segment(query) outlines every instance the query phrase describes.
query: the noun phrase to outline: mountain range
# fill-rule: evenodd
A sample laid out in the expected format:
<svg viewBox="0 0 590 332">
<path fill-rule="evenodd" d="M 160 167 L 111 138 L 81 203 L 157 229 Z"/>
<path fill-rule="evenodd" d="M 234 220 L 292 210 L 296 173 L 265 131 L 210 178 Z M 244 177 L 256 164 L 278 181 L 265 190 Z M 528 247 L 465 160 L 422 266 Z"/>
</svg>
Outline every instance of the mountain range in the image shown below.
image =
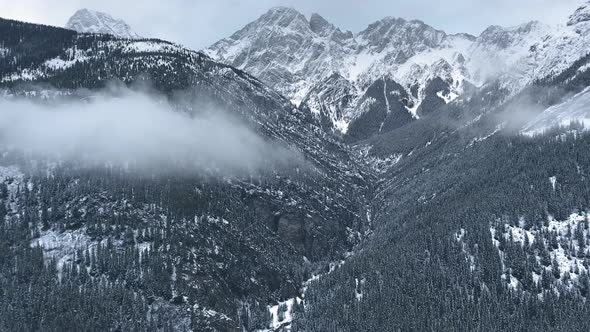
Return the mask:
<svg viewBox="0 0 590 332">
<path fill-rule="evenodd" d="M 535 21 L 512 27 L 489 26 L 478 37 L 467 34 L 448 34 L 417 20 L 408 21 L 400 18 L 387 17 L 371 24 L 359 33 L 344 32 L 316 13 L 307 18 L 293 8 L 275 7 L 231 36 L 221 40 L 204 50 L 206 54 L 218 61 L 249 72 L 291 100 L 295 105 L 311 112 L 322 125 L 332 132 L 347 136 L 353 141 L 385 132 L 426 115 L 441 105 L 454 101 L 467 91 L 497 82 L 508 91 L 508 96 L 516 94 L 532 82 L 560 73 L 586 54 L 590 29 L 590 12 L 587 5 L 579 7 L 562 25 L 551 26 Z M 114 19 L 107 14 L 83 9 L 74 14 L 66 26 L 79 32 L 106 33 L 125 38 L 139 38 L 124 21 Z M 373 109 L 374 99 L 384 103 L 400 106 L 380 115 L 372 114 L 370 118 L 381 117 L 381 122 L 369 130 L 362 124 L 352 124 Z M 386 80 L 391 80 L 390 86 L 400 85 L 389 94 L 399 94 L 401 98 L 384 97 L 382 93 L 374 94 L 378 87 L 371 88 L 374 84 L 387 85 Z M 356 133 L 359 126 L 364 128 L 362 133 Z M 399 124 L 391 126 L 384 125 L 391 122 Z M 348 133 L 351 123 L 353 131 Z"/>
<path fill-rule="evenodd" d="M 532 82 L 561 72 L 587 53 L 589 31 L 588 14 L 586 7 L 579 8 L 562 26 L 549 26 L 539 22 L 531 22 L 515 27 L 490 26 L 477 37 L 466 34 L 448 34 L 419 21 L 388 17 L 371 24 L 364 30 L 357 33 L 343 32 L 318 14 L 314 14 L 308 19 L 293 8 L 274 8 L 231 36 L 219 41 L 204 51 L 213 58 L 251 73 L 289 98 L 297 105 L 306 105 L 315 116 L 328 119 L 327 123 L 337 132 L 347 134 L 350 126 L 364 114 L 371 111 L 371 104 L 366 102 L 367 98 L 384 100 L 384 96 L 368 93 L 375 82 L 386 79 L 392 80 L 402 88 L 401 98 L 386 97 L 390 104 L 400 102 L 414 120 L 426 115 L 441 104 L 452 102 L 474 87 L 479 88 L 496 80 L 513 95 Z M 407 122 L 407 114 L 400 114 L 400 119 L 387 120 L 385 115 L 379 115 L 383 122 Z M 373 133 L 383 132 L 383 127 L 374 125 Z M 357 133 L 349 133 L 352 138 L 357 137 Z"/>
</svg>

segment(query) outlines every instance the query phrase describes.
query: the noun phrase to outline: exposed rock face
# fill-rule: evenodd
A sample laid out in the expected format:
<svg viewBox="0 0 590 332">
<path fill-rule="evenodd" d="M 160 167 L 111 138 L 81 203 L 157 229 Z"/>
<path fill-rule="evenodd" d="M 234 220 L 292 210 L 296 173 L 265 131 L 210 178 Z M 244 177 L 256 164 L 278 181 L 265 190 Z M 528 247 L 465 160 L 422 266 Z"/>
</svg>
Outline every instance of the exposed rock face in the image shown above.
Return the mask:
<svg viewBox="0 0 590 332">
<path fill-rule="evenodd" d="M 437 77 L 428 83 L 425 89 L 425 96 L 426 96 L 420 105 L 417 112 L 421 116 L 430 114 L 446 104 L 445 100 L 453 97 L 450 90 L 449 84 L 438 77 Z"/>
<path fill-rule="evenodd" d="M 412 56 L 427 49 L 440 46 L 447 35 L 443 31 L 437 30 L 427 25 L 420 21 L 409 21 L 399 18 L 387 17 L 370 25 L 358 35 L 359 48 L 362 50 L 368 49 L 374 53 L 381 53 L 385 51 L 388 53 L 386 57 L 399 63 L 403 63 Z"/>
<path fill-rule="evenodd" d="M 310 27 L 313 32 L 320 36 L 333 38 L 334 40 L 341 41 L 348 39 L 353 37 L 352 32 L 348 31 L 347 32 L 343 32 L 317 13 L 311 15 L 309 22 Z"/>
<path fill-rule="evenodd" d="M 303 99 L 312 81 L 307 75 L 313 73 L 320 77 L 328 77 L 337 70 L 337 62 L 330 62 L 328 49 L 334 49 L 343 48 L 346 41 L 341 39 L 346 35 L 341 33 L 330 24 L 318 15 L 314 16 L 313 25 L 300 13 L 292 9 L 280 7 L 271 10 L 230 37 L 220 41 L 206 51 L 207 54 L 248 72 L 261 79 L 295 101 Z M 343 54 L 344 50 L 335 52 Z"/>
<path fill-rule="evenodd" d="M 393 130 L 402 126 L 414 120 L 413 116 L 408 112 L 409 100 L 409 96 L 402 86 L 387 78 L 383 78 L 376 81 L 368 88 L 358 104 L 359 110 L 362 114 L 356 121 L 352 122 L 350 127 L 346 135 L 347 140 L 353 142 L 369 138 L 374 135 Z"/>
<path fill-rule="evenodd" d="M 347 132 L 348 127 L 348 123 L 343 119 L 347 111 L 355 104 L 355 97 L 358 93 L 356 87 L 349 81 L 337 73 L 334 74 L 314 85 L 302 101 L 302 105 L 307 105 L 316 117 L 320 119 L 320 123 L 324 130 L 335 133 L 342 132 Z"/>
</svg>

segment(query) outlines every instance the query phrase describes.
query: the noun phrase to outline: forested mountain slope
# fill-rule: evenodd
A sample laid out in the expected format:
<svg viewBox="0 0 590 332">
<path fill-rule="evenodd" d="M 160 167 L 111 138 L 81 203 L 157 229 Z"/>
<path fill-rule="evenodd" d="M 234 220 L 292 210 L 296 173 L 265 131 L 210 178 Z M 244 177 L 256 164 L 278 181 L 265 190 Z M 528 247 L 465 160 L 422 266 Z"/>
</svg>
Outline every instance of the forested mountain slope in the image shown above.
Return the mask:
<svg viewBox="0 0 590 332">
<path fill-rule="evenodd" d="M 131 170 L 109 165 L 87 167 L 70 161 L 32 160 L 22 152 L 3 147 L 1 174 L 3 211 L 7 221 L 2 224 L 2 295 L 0 327 L 9 330 L 104 330 L 233 330 L 265 328 L 269 321 L 267 305 L 300 296 L 302 284 L 321 263 L 337 259 L 358 241 L 366 218 L 367 174 L 350 158 L 346 147 L 331 138 L 299 112 L 284 98 L 248 74 L 213 61 L 206 56 L 160 40 L 126 40 L 107 35 L 78 34 L 73 31 L 0 19 L 0 79 L 4 98 L 11 100 L 26 97 L 36 102 L 55 104 L 81 99 L 90 102 L 113 87 L 148 82 L 152 93 L 163 95 L 176 110 L 194 115 L 222 110 L 246 123 L 264 138 L 303 153 L 303 164 L 290 167 L 273 166 L 247 174 L 227 175 L 213 170 L 206 172 L 135 173 Z"/>
</svg>

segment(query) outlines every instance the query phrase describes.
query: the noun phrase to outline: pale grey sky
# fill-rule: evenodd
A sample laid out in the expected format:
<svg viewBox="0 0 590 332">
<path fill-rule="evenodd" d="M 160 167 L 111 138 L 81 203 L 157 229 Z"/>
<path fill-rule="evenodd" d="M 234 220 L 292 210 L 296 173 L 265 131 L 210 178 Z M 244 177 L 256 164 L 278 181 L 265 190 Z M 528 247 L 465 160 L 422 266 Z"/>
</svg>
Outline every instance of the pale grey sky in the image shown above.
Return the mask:
<svg viewBox="0 0 590 332">
<path fill-rule="evenodd" d="M 357 32 L 363 29 L 370 23 L 386 16 L 401 17 L 407 19 L 420 19 L 433 26 L 451 33 L 466 32 L 476 35 L 491 24 L 506 26 L 516 25 L 531 20 L 538 20 L 551 24 L 565 23 L 567 18 L 584 0 L 380 0 L 15 0 L 0 0 L 0 17 L 59 26 L 65 25 L 66 21 L 77 9 L 87 8 L 106 12 L 117 18 L 122 18 L 138 33 L 147 37 L 155 37 L 178 42 L 194 49 L 201 49 L 230 34 L 257 18 L 270 8 L 276 6 L 290 6 L 307 15 L 317 12 L 342 29 Z"/>
</svg>

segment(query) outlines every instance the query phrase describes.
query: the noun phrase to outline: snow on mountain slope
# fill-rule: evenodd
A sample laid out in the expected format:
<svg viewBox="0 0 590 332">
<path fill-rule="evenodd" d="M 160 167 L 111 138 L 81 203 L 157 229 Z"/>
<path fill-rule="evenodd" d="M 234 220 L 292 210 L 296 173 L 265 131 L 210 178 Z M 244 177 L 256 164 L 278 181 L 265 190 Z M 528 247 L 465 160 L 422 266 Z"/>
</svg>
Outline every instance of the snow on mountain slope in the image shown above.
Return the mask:
<svg viewBox="0 0 590 332">
<path fill-rule="evenodd" d="M 532 136 L 536 134 L 540 134 L 549 129 L 556 126 L 568 126 L 570 123 L 575 122 L 581 123 L 585 128 L 590 128 L 590 86 L 583 91 L 560 104 L 551 107 L 547 109 L 524 127 L 522 131 L 524 135 Z"/>
<path fill-rule="evenodd" d="M 530 22 L 519 26 L 506 28 L 495 26 L 491 26 L 484 31 L 469 49 L 469 56 L 468 69 L 472 74 L 473 82 L 477 85 L 481 85 L 492 79 L 502 76 L 501 82 L 511 85 L 523 85 L 531 80 L 536 66 L 537 66 L 535 52 L 536 45 L 546 37 L 552 35 L 552 28 L 539 22 Z"/>
<path fill-rule="evenodd" d="M 72 30 L 83 33 L 95 33 L 110 34 L 117 37 L 134 39 L 141 37 L 136 33 L 135 33 L 127 23 L 120 19 L 116 19 L 108 14 L 102 12 L 85 9 L 80 9 L 69 19 L 65 27 Z"/>
<path fill-rule="evenodd" d="M 297 104 L 306 103 L 314 115 L 330 119 L 336 131 L 345 132 L 349 124 L 364 113 L 359 103 L 366 89 L 377 80 L 387 77 L 394 80 L 406 89 L 411 99 L 407 110 L 419 118 L 419 106 L 426 97 L 428 85 L 438 77 L 449 86 L 428 98 L 439 98 L 445 103 L 452 102 L 463 93 L 467 85 L 481 86 L 494 79 L 500 79 L 503 87 L 515 94 L 532 81 L 562 72 L 575 61 L 590 52 L 590 13 L 587 5 L 577 10 L 569 19 L 568 25 L 550 26 L 537 22 L 530 22 L 519 26 L 506 28 L 492 25 L 477 38 L 466 34 L 449 35 L 420 21 L 388 17 L 371 24 L 363 31 L 356 33 L 342 31 L 316 13 L 308 19 L 294 9 L 281 7 L 272 9 L 231 36 L 212 45 L 204 51 L 215 59 L 247 71 L 273 87 Z M 335 73 L 340 78 L 333 93 L 328 93 L 326 83 L 333 79 Z"/>
<path fill-rule="evenodd" d="M 434 29 L 420 21 L 409 21 L 389 17 L 370 25 L 366 29 L 355 36 L 355 49 L 352 55 L 347 60 L 343 69 L 348 79 L 358 82 L 361 88 L 368 86 L 377 78 L 381 77 L 385 74 L 391 75 L 403 85 L 410 85 L 430 74 L 427 67 L 432 66 L 441 60 L 452 62 L 456 52 L 463 46 L 467 45 L 472 37 L 467 35 L 448 35 L 442 31 Z M 414 69 L 412 77 L 406 73 L 411 69 L 419 67 L 423 70 Z"/>
<path fill-rule="evenodd" d="M 347 133 L 349 122 L 344 119 L 346 114 L 342 114 L 346 110 L 350 109 L 351 104 L 356 101 L 350 97 L 358 94 L 356 87 L 349 81 L 337 73 L 334 73 L 333 75 L 315 84 L 307 94 L 302 103 L 308 106 L 314 116 L 319 117 L 322 128 L 335 128 L 338 132 Z"/>
<path fill-rule="evenodd" d="M 76 47 L 72 47 L 65 50 L 55 58 L 48 59 L 35 68 L 26 68 L 22 70 L 17 70 L 13 72 L 7 72 L 2 76 L 0 74 L 0 83 L 20 81 L 33 81 L 41 78 L 48 79 L 58 72 L 66 70 L 80 63 L 86 63 L 98 60 L 102 56 L 91 49 L 83 49 Z M 112 40 L 104 42 L 105 49 L 118 49 L 121 54 L 134 54 L 157 53 L 164 55 L 188 54 L 193 52 L 180 46 L 179 45 L 155 40 L 146 40 L 142 41 L 136 40 Z M 170 65 L 171 60 L 163 58 L 159 60 L 158 65 Z"/>
<path fill-rule="evenodd" d="M 329 118 L 337 131 L 346 132 L 349 123 L 364 113 L 358 104 L 365 90 L 377 80 L 385 76 L 392 77 L 409 90 L 413 86 L 423 86 L 434 77 L 442 76 L 450 82 L 458 94 L 462 86 L 464 70 L 453 68 L 451 63 L 460 67 L 463 59 L 453 48 L 466 48 L 474 38 L 467 35 L 448 35 L 421 22 L 388 17 L 369 25 L 365 30 L 359 33 L 343 32 L 316 13 L 308 19 L 302 14 L 291 8 L 278 7 L 271 10 L 230 37 L 220 41 L 204 51 L 211 57 L 247 71 L 279 90 L 296 104 L 307 101 L 312 113 Z M 325 83 L 339 76 L 337 88 L 328 88 Z M 423 97 L 419 88 L 414 95 L 414 104 L 418 105 Z M 334 95 L 326 90 L 333 90 Z"/>
<path fill-rule="evenodd" d="M 516 290 L 528 276 L 524 275 L 520 276 L 520 280 L 512 275 L 504 262 L 506 255 L 500 241 L 516 243 L 523 245 L 528 242 L 535 246 L 541 243 L 552 250 L 541 251 L 535 258 L 540 262 L 544 263 L 541 271 L 527 271 L 535 284 L 541 284 L 543 272 L 552 273 L 557 277 L 552 280 L 554 284 L 558 284 L 570 288 L 574 286 L 580 277 L 588 273 L 587 265 L 584 265 L 584 260 L 578 253 L 586 253 L 588 232 L 583 225 L 589 220 L 586 212 L 579 213 L 572 213 L 566 220 L 557 220 L 551 216 L 542 227 L 525 228 L 521 225 L 517 226 L 505 224 L 490 227 L 491 238 L 500 255 L 503 268 L 508 270 L 500 277 L 504 280 L 510 280 L 509 287 Z M 556 178 L 552 176 L 550 180 L 554 189 Z M 572 232 L 580 240 L 572 241 Z M 568 242 L 572 244 L 568 246 L 562 244 Z"/>
<path fill-rule="evenodd" d="M 470 49 L 469 54 L 470 59 L 468 69 L 473 75 L 474 83 L 482 84 L 490 79 L 498 78 L 506 88 L 513 92 L 517 92 L 525 86 L 535 80 L 559 74 L 570 66 L 577 60 L 590 53 L 590 22 L 581 20 L 574 24 L 570 18 L 570 25 L 549 26 L 536 21 L 510 28 L 491 27 L 485 30 Z"/>
<path fill-rule="evenodd" d="M 342 62 L 352 34 L 342 32 L 328 23 L 318 15 L 314 16 L 312 24 L 300 13 L 290 8 L 277 7 L 271 10 L 230 37 L 220 41 L 205 52 L 215 59 L 219 59 L 238 68 L 245 70 L 274 87 L 297 103 L 301 101 L 314 83 L 330 76 L 333 72 L 337 72 Z"/>
</svg>

